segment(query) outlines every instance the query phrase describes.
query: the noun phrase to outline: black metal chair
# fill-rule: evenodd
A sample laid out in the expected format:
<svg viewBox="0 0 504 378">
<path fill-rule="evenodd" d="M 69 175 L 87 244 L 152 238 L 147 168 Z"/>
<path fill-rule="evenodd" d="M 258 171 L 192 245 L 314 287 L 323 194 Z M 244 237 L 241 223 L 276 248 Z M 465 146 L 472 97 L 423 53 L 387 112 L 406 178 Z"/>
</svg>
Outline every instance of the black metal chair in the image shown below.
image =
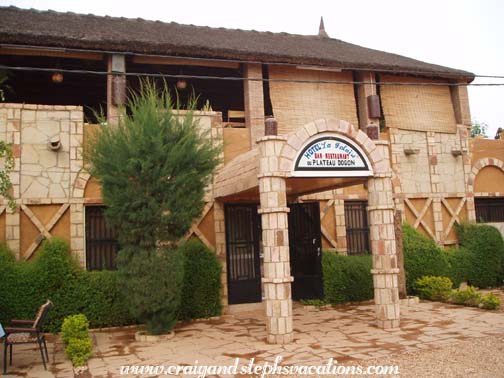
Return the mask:
<svg viewBox="0 0 504 378">
<path fill-rule="evenodd" d="M 9 364 L 11 367 L 12 363 L 13 345 L 18 344 L 23 344 L 34 343 L 38 344 L 45 370 L 47 370 L 46 360 L 47 362 L 49 359 L 45 336 L 42 331 L 42 327 L 49 311 L 53 307 L 53 303 L 48 299 L 38 310 L 36 318 L 33 320 L 17 320 L 15 319 L 10 322 L 15 327 L 5 327 L 4 346 L 4 361 L 3 374 L 6 374 L 7 370 L 7 350 L 10 350 Z"/>
</svg>

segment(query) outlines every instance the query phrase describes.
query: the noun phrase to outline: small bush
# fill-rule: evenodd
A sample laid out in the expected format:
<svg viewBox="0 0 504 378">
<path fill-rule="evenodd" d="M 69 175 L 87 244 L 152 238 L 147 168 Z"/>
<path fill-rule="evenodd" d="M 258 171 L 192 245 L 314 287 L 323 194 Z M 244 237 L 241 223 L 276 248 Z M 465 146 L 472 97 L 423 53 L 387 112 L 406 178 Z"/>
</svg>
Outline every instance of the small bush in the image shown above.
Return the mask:
<svg viewBox="0 0 504 378">
<path fill-rule="evenodd" d="M 499 308 L 501 304 L 500 298 L 494 294 L 493 293 L 489 293 L 481 298 L 480 305 L 478 305 L 482 308 L 490 310 L 494 310 Z"/>
<path fill-rule="evenodd" d="M 467 263 L 470 268 L 465 272 L 467 281 L 472 285 L 482 288 L 491 287 L 502 285 L 504 277 L 504 242 L 500 233 L 496 228 L 488 225 L 465 224 L 461 225 L 456 225 L 456 230 L 461 246 L 468 250 Z"/>
<path fill-rule="evenodd" d="M 62 323 L 61 332 L 62 339 L 65 344 L 69 343 L 70 339 L 84 339 L 89 336 L 89 323 L 85 315 L 81 314 L 67 316 Z"/>
<path fill-rule="evenodd" d="M 419 294 L 420 298 L 425 299 L 437 301 L 442 301 L 447 300 L 450 296 L 452 288 L 452 282 L 449 278 L 445 277 L 428 276 L 424 276 L 416 280 L 414 286 L 417 293 Z"/>
<path fill-rule="evenodd" d="M 183 280 L 184 256 L 179 249 L 164 248 L 152 250 L 139 249 L 135 247 L 126 247 L 119 252 L 117 260 L 121 287 L 122 287 L 132 316 L 140 322 L 145 324 L 147 332 L 155 335 L 167 332 L 174 327 L 178 318 Z"/>
<path fill-rule="evenodd" d="M 476 288 L 472 286 L 469 286 L 465 289 L 461 289 L 453 290 L 450 296 L 450 301 L 455 304 L 477 307 L 481 301 L 482 297 L 481 293 L 477 292 Z"/>
<path fill-rule="evenodd" d="M 331 304 L 368 300 L 373 298 L 374 291 L 371 271 L 372 267 L 372 261 L 371 256 L 343 256 L 331 251 L 324 251 L 322 261 L 324 292 L 324 300 Z"/>
<path fill-rule="evenodd" d="M 84 366 L 92 355 L 92 342 L 90 338 L 88 339 L 71 339 L 69 343 L 65 348 L 65 353 L 71 361 L 73 365 L 77 367 Z"/>
<path fill-rule="evenodd" d="M 190 240 L 181 247 L 182 252 L 185 256 L 184 275 L 181 304 L 180 308 L 179 319 L 190 319 L 207 318 L 221 315 L 222 308 L 220 292 L 221 288 L 221 277 L 222 267 L 215 253 L 198 240 Z"/>
<path fill-rule="evenodd" d="M 414 284 L 417 279 L 423 276 L 449 276 L 449 265 L 446 253 L 429 238 L 419 233 L 410 226 L 405 224 L 403 227 L 403 237 L 404 265 L 407 289 L 410 293 L 414 291 Z"/>
<path fill-rule="evenodd" d="M 81 314 L 77 314 L 65 318 L 61 328 L 62 339 L 65 344 L 65 352 L 67 356 L 72 362 L 73 366 L 81 366 L 85 365 L 92 354 L 92 342 L 89 333 L 89 323 L 85 315 Z"/>
</svg>

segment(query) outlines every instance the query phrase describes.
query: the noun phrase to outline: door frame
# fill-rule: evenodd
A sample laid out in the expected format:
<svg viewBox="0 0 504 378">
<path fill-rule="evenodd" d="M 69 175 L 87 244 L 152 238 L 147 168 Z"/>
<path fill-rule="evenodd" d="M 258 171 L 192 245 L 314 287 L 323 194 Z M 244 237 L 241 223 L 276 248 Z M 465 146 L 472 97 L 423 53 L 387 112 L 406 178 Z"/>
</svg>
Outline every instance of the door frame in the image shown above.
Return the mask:
<svg viewBox="0 0 504 378">
<path fill-rule="evenodd" d="M 257 211 L 259 205 L 255 203 L 232 203 L 228 204 L 224 204 L 225 224 L 226 254 L 226 271 L 228 295 L 228 304 L 257 303 L 262 301 L 262 280 L 260 255 L 261 241 L 260 216 Z M 245 293 L 239 293 L 231 277 L 232 270 L 231 257 L 232 248 L 230 246 L 232 242 L 230 232 L 231 208 L 246 207 L 252 209 L 252 237 L 254 240 L 250 241 L 253 245 L 253 254 L 254 256 L 253 267 L 255 271 L 255 279 L 248 282 L 242 282 L 248 286 L 242 289 L 247 289 Z"/>
<path fill-rule="evenodd" d="M 292 286 L 292 298 L 296 300 L 305 299 L 323 299 L 323 291 L 322 258 L 322 239 L 320 213 L 320 202 L 316 201 L 309 201 L 311 202 L 293 203 L 288 205 L 291 210 L 289 214 L 289 248 L 290 254 L 291 274 L 294 279 Z M 312 274 L 296 275 L 292 266 L 296 263 L 296 248 L 292 246 L 296 239 L 293 238 L 294 230 L 291 221 L 294 215 L 292 208 L 297 206 L 301 208 L 304 206 L 312 206 L 316 208 L 314 216 L 315 225 L 313 226 L 315 233 L 308 238 L 314 242 L 311 246 L 312 251 L 315 255 L 315 266 L 316 274 Z"/>
</svg>

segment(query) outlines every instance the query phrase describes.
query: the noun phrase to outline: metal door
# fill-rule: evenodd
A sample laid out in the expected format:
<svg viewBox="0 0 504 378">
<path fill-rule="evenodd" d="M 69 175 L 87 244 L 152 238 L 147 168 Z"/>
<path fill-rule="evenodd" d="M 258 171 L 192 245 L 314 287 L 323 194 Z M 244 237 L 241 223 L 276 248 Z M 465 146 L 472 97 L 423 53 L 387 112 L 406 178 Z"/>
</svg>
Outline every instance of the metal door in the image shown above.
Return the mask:
<svg viewBox="0 0 504 378">
<path fill-rule="evenodd" d="M 367 215 L 367 201 L 345 201 L 344 210 L 346 227 L 347 249 L 347 253 L 350 255 L 354 255 L 369 254 L 370 250 L 369 243 L 369 229 Z"/>
<path fill-rule="evenodd" d="M 109 270 L 116 269 L 116 257 L 119 250 L 119 244 L 117 240 L 117 236 L 114 230 L 106 224 L 104 213 L 105 206 L 88 206 L 85 213 L 86 217 L 86 266 L 87 270 Z"/>
<path fill-rule="evenodd" d="M 257 212 L 257 205 L 253 204 L 234 204 L 225 206 L 226 249 L 227 261 L 228 297 L 229 304 L 250 303 L 261 302 L 262 298 L 261 291 L 261 277 L 259 252 L 260 234 L 260 227 L 259 216 Z"/>
<path fill-rule="evenodd" d="M 302 299 L 315 299 L 323 297 L 322 266 L 320 215 L 320 209 L 319 202 L 306 202 L 308 203 L 293 204 L 289 205 L 290 210 L 289 217 L 289 237 L 291 268 L 291 273 L 294 278 L 292 286 L 292 297 L 297 300 Z"/>
</svg>

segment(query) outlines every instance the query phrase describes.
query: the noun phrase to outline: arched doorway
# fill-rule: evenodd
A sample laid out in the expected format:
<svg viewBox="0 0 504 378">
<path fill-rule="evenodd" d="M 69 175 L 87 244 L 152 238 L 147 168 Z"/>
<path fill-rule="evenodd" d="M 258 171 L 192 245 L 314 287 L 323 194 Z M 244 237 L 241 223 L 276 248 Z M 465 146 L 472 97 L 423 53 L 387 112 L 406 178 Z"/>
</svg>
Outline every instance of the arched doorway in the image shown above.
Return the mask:
<svg viewBox="0 0 504 378">
<path fill-rule="evenodd" d="M 262 222 L 262 242 L 264 255 L 263 270 L 263 281 L 266 303 L 268 343 L 287 343 L 292 341 L 292 280 L 289 241 L 289 211 L 287 194 L 292 195 L 348 185 L 357 182 L 366 182 L 368 189 L 368 206 L 375 300 L 376 322 L 381 329 L 399 327 L 398 273 L 394 226 L 394 205 L 392 191 L 392 175 L 388 152 L 388 141 L 370 140 L 366 134 L 344 121 L 330 120 L 316 120 L 288 136 L 267 135 L 259 140 L 259 167 L 258 174 L 260 202 L 260 211 Z"/>
</svg>

